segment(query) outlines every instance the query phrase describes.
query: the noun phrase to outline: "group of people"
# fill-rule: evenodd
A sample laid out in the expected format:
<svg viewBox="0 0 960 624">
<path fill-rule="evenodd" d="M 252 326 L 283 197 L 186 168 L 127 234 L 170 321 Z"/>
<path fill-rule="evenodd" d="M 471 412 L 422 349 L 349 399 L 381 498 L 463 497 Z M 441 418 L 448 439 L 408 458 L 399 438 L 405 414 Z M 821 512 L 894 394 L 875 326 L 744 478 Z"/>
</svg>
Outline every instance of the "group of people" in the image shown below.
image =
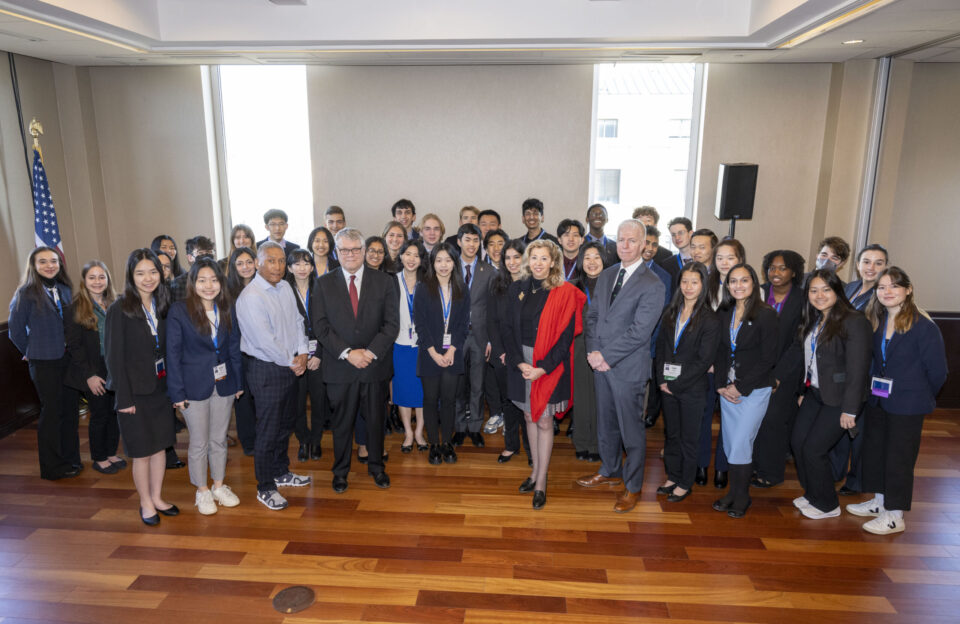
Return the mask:
<svg viewBox="0 0 960 624">
<path fill-rule="evenodd" d="M 186 269 L 174 239 L 163 234 L 128 257 L 121 294 L 116 294 L 107 266 L 95 260 L 85 264 L 75 291 L 56 249 L 38 247 L 29 256 L 25 276 L 10 305 L 10 337 L 24 355 L 41 401 L 38 440 L 41 478 L 61 479 L 81 471 L 76 406 L 81 392 L 90 406 L 90 450 L 94 470 L 112 475 L 127 464 L 117 453 L 121 437 L 140 498 L 139 517 L 148 526 L 180 511 L 161 496 L 167 450 L 175 443 L 177 409 L 189 429 L 189 472 L 198 512 L 209 515 L 240 502 L 225 481 L 229 420 L 235 412 L 238 442 L 253 459 L 259 501 L 273 511 L 288 506 L 279 488 L 308 486 L 312 477 L 291 472 L 288 450 L 291 433 L 299 440 L 298 462 L 320 459 L 323 431 L 333 431 L 333 491 L 346 491 L 354 449 L 377 487 L 388 488 L 384 431 L 403 431 L 402 453 L 423 452 L 429 464 L 455 463 L 460 444 L 485 445 L 483 435 L 504 431 L 503 464 L 525 447 L 531 471 L 518 490 L 533 493 L 533 509 L 545 506 L 548 469 L 559 420 L 566 418 L 578 459 L 600 463 L 579 485 L 616 488 L 615 512 L 634 509 L 643 483 L 647 428 L 664 416 L 666 481 L 656 490 L 672 503 L 685 500 L 696 485 L 705 486 L 712 454 L 715 486 L 728 491 L 712 507 L 738 519 L 751 507 L 749 488 L 778 486 L 791 454 L 804 492 L 793 504 L 809 519 L 841 515 L 835 482 L 847 478 L 839 493 L 870 492 L 873 499 L 846 507 L 854 515 L 874 517 L 863 528 L 880 535 L 904 530 L 923 421 L 947 375 L 944 344 L 936 325 L 915 305 L 912 282 L 879 245 L 869 245 L 856 254 L 857 281 L 845 285 L 837 274 L 851 256 L 848 244 L 833 236 L 822 241 L 814 270 L 805 273 L 803 256 L 789 249 L 768 252 L 757 275 L 741 243 L 676 217 L 667 225 L 676 254 L 659 245 L 658 211 L 644 206 L 619 225 L 615 240 L 605 235 L 608 213 L 600 203 L 587 208 L 586 223 L 564 218 L 553 236 L 543 229 L 544 203 L 531 197 L 520 207 L 525 234 L 510 238 L 497 211 L 464 207 L 451 237 L 438 215 L 418 216 L 411 200 L 398 200 L 380 236 L 365 237 L 347 224 L 344 209 L 331 205 L 303 248 L 286 240 L 287 214 L 272 209 L 263 216 L 268 236 L 259 242 L 246 224 L 232 228 L 229 256 L 217 262 L 212 240 L 200 235 L 185 242 Z M 722 423 L 714 450 L 710 433 L 718 402 Z"/>
</svg>

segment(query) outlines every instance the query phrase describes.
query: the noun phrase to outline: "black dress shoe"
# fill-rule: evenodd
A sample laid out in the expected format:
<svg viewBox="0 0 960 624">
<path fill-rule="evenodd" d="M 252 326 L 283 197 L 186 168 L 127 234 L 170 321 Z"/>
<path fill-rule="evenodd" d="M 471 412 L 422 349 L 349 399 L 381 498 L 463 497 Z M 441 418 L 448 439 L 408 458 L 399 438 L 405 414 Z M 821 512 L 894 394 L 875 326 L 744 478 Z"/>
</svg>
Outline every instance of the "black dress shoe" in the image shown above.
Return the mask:
<svg viewBox="0 0 960 624">
<path fill-rule="evenodd" d="M 457 456 L 452 444 L 446 443 L 440 446 L 442 457 L 444 462 L 449 463 L 457 463 Z"/>
<path fill-rule="evenodd" d="M 429 449 L 428 462 L 434 465 L 438 465 L 442 463 L 442 453 L 439 445 L 430 445 Z"/>
<path fill-rule="evenodd" d="M 73 468 L 79 473 L 83 472 L 85 466 L 81 463 L 75 463 L 77 464 L 72 464 L 72 468 Z"/>
<path fill-rule="evenodd" d="M 420 452 L 429 450 L 430 446 L 429 445 L 425 443 L 423 444 L 417 443 L 417 450 Z"/>
<path fill-rule="evenodd" d="M 583 461 L 587 461 L 589 457 L 589 453 L 586 451 L 577 451 L 575 454 L 575 458 L 578 460 Z"/>
<path fill-rule="evenodd" d="M 334 476 L 332 482 L 332 486 L 333 490 L 337 493 L 342 493 L 347 489 L 348 485 L 347 479 L 344 477 Z"/>
<path fill-rule="evenodd" d="M 751 505 L 751 501 L 748 501 L 747 505 L 741 510 L 731 507 L 727 512 L 728 516 L 732 518 L 739 519 L 744 517 L 746 512 Z"/>
<path fill-rule="evenodd" d="M 531 458 L 528 454 L 528 466 L 532 467 L 533 466 L 532 457 Z"/>
<path fill-rule="evenodd" d="M 476 448 L 484 448 L 485 444 L 484 440 L 482 436 L 479 432 L 472 432 L 468 434 L 471 441 Z"/>
<path fill-rule="evenodd" d="M 166 465 L 166 469 L 178 469 L 183 467 L 186 465 L 183 461 L 177 458 L 172 461 L 167 461 Z"/>
<path fill-rule="evenodd" d="M 673 492 L 670 493 L 666 500 L 671 503 L 680 502 L 689 496 L 692 490 L 687 490 L 684 494 L 680 495 L 676 494 Z"/>
<path fill-rule="evenodd" d="M 707 467 L 699 467 L 696 469 L 695 484 L 702 486 L 708 484 Z"/>
<path fill-rule="evenodd" d="M 144 524 L 148 526 L 157 526 L 160 522 L 160 518 L 158 514 L 154 514 L 153 516 L 149 517 L 142 517 L 142 509 L 138 509 L 138 514 Z"/>
<path fill-rule="evenodd" d="M 413 449 L 413 445 L 409 445 L 401 445 L 401 452 L 405 454 L 407 454 L 411 453 Z"/>
<path fill-rule="evenodd" d="M 662 485 L 657 488 L 656 492 L 660 495 L 669 495 L 673 493 L 673 490 L 677 487 L 677 483 L 670 486 L 666 486 Z"/>
<path fill-rule="evenodd" d="M 753 487 L 766 489 L 767 488 L 771 488 L 779 484 L 778 483 L 774 483 L 765 479 L 763 479 L 758 476 L 754 476 L 751 480 L 750 485 Z"/>
<path fill-rule="evenodd" d="M 722 498 L 717 500 L 712 504 L 712 508 L 717 511 L 723 512 L 730 511 L 733 500 L 732 499 L 728 500 L 726 498 Z"/>
<path fill-rule="evenodd" d="M 175 505 L 171 503 L 171 506 L 165 509 L 161 509 L 157 508 L 157 511 L 162 515 L 170 517 L 177 516 L 180 512 L 179 508 Z"/>
<path fill-rule="evenodd" d="M 602 461 L 601 460 L 601 456 L 597 453 L 589 453 L 588 456 L 587 460 L 590 462 L 594 462 L 594 463 Z"/>
<path fill-rule="evenodd" d="M 513 457 L 515 453 L 513 454 L 505 455 L 501 453 L 498 457 L 497 462 L 500 463 L 506 463 L 510 461 Z"/>
<path fill-rule="evenodd" d="M 388 475 L 384 472 L 380 472 L 373 476 L 374 483 L 377 487 L 382 489 L 386 489 L 390 487 L 390 480 Z"/>
<path fill-rule="evenodd" d="M 651 415 L 646 415 L 643 421 L 645 428 L 649 429 L 655 426 L 657 418 Z"/>
<path fill-rule="evenodd" d="M 310 460 L 317 460 L 321 459 L 322 455 L 322 450 L 321 446 L 318 442 L 317 444 L 310 445 Z"/>
<path fill-rule="evenodd" d="M 535 481 L 529 477 L 519 486 L 518 490 L 523 493 L 527 493 L 533 491 L 535 487 Z"/>
<path fill-rule="evenodd" d="M 855 490 L 851 489 L 844 484 L 838 491 L 838 495 L 843 496 L 850 496 L 860 494 Z"/>
<path fill-rule="evenodd" d="M 451 442 L 453 446 L 459 446 L 463 444 L 466 437 L 466 434 L 463 432 L 457 432 L 452 436 Z"/>
<path fill-rule="evenodd" d="M 568 438 L 573 436 L 575 431 L 575 427 L 571 424 L 567 429 L 565 434 Z"/>
<path fill-rule="evenodd" d="M 714 486 L 718 489 L 722 489 L 726 487 L 728 483 L 728 475 L 727 471 L 715 471 L 714 482 Z"/>
<path fill-rule="evenodd" d="M 536 490 L 533 495 L 532 504 L 533 509 L 538 510 L 543 508 L 546 502 L 546 495 L 544 491 L 540 490 Z"/>
<path fill-rule="evenodd" d="M 308 444 L 301 443 L 298 450 L 297 459 L 300 462 L 306 462 L 309 458 L 310 452 Z"/>
</svg>

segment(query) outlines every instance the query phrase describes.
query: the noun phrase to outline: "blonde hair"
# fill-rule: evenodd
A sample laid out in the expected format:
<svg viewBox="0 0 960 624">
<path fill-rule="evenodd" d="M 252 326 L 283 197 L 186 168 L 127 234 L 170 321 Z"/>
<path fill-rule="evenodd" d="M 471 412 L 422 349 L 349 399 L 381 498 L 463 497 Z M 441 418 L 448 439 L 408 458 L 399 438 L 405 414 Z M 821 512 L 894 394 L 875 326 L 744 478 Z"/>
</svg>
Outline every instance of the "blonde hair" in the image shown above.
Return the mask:
<svg viewBox="0 0 960 624">
<path fill-rule="evenodd" d="M 425 223 L 429 220 L 434 220 L 438 222 L 440 226 L 441 232 L 441 239 L 445 236 L 446 232 L 444 224 L 440 217 L 433 213 L 428 213 L 421 218 L 420 225 L 421 230 Z"/>
<path fill-rule="evenodd" d="M 529 257 L 533 249 L 547 249 L 553 264 L 548 275 L 543 281 L 543 287 L 547 290 L 560 286 L 565 282 L 562 271 L 563 263 L 559 246 L 552 241 L 544 239 L 532 241 L 527 247 L 524 252 L 522 261 L 521 278 L 533 277 L 529 267 Z"/>
<path fill-rule="evenodd" d="M 117 297 L 113 285 L 113 281 L 109 270 L 105 264 L 98 260 L 92 260 L 83 267 L 79 284 L 74 299 L 74 321 L 85 329 L 92 330 L 97 329 L 97 324 L 92 297 L 85 283 L 86 274 L 93 268 L 100 268 L 107 276 L 107 286 L 103 294 L 103 310 L 109 307 Z"/>
</svg>

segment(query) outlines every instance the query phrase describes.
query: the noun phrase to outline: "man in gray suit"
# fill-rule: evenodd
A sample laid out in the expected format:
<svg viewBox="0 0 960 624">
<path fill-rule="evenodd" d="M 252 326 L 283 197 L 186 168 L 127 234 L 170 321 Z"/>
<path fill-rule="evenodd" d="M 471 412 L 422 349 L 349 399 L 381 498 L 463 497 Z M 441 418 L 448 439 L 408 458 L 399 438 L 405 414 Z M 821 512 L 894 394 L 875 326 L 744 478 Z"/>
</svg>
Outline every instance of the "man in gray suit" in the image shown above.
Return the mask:
<svg viewBox="0 0 960 624">
<path fill-rule="evenodd" d="M 663 282 L 642 261 L 641 255 L 645 244 L 645 225 L 632 219 L 619 224 L 616 249 L 622 263 L 607 268 L 599 277 L 593 300 L 588 309 L 585 325 L 585 342 L 588 361 L 595 373 L 598 423 L 598 445 L 602 462 L 598 473 L 576 479 L 579 485 L 587 487 L 626 485 L 613 507 L 615 512 L 624 513 L 634 509 L 640 494 L 644 470 L 646 431 L 643 421 L 643 407 L 642 394 L 651 369 L 650 340 L 663 308 L 665 289 Z"/>
<path fill-rule="evenodd" d="M 483 448 L 485 444 L 480 430 L 483 424 L 483 409 L 482 404 L 486 363 L 491 350 L 487 332 L 486 312 L 488 296 L 496 271 L 492 266 L 480 260 L 481 233 L 478 225 L 467 223 L 460 226 L 457 236 L 460 246 L 462 275 L 470 293 L 470 327 L 464 347 L 465 353 L 466 373 L 461 379 L 458 395 L 455 434 L 452 441 L 455 445 L 461 445 L 466 437 L 470 438 L 474 446 Z"/>
</svg>

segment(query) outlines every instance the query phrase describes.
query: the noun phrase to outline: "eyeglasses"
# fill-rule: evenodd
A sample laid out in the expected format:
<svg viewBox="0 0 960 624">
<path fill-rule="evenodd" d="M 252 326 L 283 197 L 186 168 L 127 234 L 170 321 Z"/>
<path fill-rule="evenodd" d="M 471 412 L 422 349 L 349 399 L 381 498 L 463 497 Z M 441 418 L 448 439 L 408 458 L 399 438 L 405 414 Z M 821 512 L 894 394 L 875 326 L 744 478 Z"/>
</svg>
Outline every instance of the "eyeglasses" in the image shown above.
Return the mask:
<svg viewBox="0 0 960 624">
<path fill-rule="evenodd" d="M 368 248 L 366 253 L 370 255 L 382 256 L 385 252 L 382 250 L 370 248 Z"/>
<path fill-rule="evenodd" d="M 338 247 L 338 252 L 342 255 L 353 255 L 361 253 L 363 251 L 363 247 L 347 248 Z"/>
</svg>

